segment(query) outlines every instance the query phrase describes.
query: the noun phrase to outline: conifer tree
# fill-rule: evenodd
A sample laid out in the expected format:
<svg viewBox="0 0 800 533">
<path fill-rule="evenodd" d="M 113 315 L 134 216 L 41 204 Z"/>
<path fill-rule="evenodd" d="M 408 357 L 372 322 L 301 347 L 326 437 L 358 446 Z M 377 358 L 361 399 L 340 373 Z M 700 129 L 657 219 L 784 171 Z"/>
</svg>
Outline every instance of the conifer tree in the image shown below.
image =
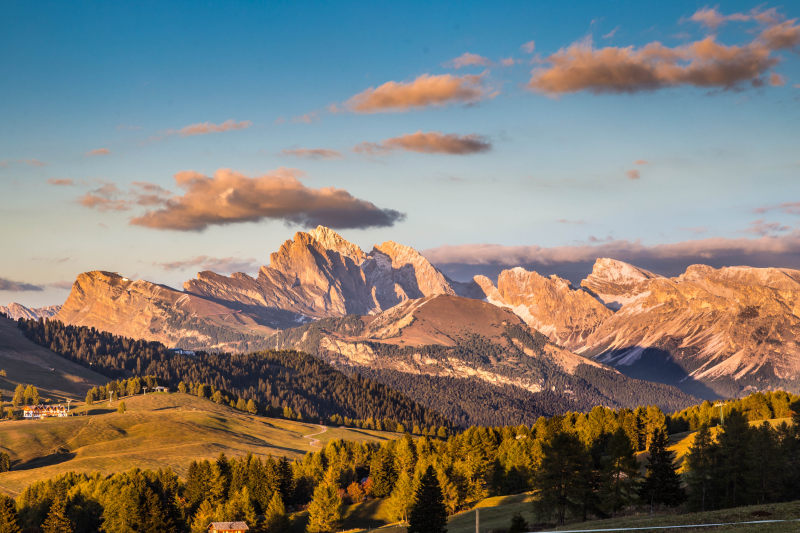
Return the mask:
<svg viewBox="0 0 800 533">
<path fill-rule="evenodd" d="M 14 500 L 7 496 L 0 494 L 0 531 L 7 533 L 20 533 L 21 530 L 18 524 L 16 508 Z"/>
<path fill-rule="evenodd" d="M 66 515 L 65 501 L 63 496 L 57 496 L 53 502 L 46 518 L 42 526 L 43 533 L 73 533 L 74 529 L 72 523 Z"/>
<path fill-rule="evenodd" d="M 309 519 L 307 530 L 310 533 L 327 533 L 333 531 L 339 523 L 342 517 L 341 511 L 342 501 L 338 493 L 338 488 L 334 481 L 336 477 L 330 469 L 324 479 L 315 489 L 313 495 L 312 500 L 308 507 Z"/>
<path fill-rule="evenodd" d="M 230 499 L 225 504 L 223 514 L 226 520 L 235 521 L 245 521 L 253 528 L 256 524 L 256 512 L 254 507 L 247 487 L 245 486 L 235 493 L 231 495 Z"/>
<path fill-rule="evenodd" d="M 649 456 L 645 478 L 640 491 L 643 500 L 650 505 L 651 511 L 662 503 L 668 506 L 675 506 L 685 501 L 685 494 L 681 484 L 681 479 L 676 469 L 674 453 L 667 449 L 668 443 L 666 432 L 662 428 L 657 428 L 650 437 Z"/>
<path fill-rule="evenodd" d="M 372 480 L 372 495 L 379 498 L 388 496 L 392 492 L 397 476 L 391 451 L 387 447 L 382 447 L 374 456 L 370 464 L 370 477 Z"/>
<path fill-rule="evenodd" d="M 207 500 L 203 500 L 196 512 L 195 512 L 191 527 L 191 533 L 208 533 L 209 525 L 216 517 L 213 505 Z"/>
<path fill-rule="evenodd" d="M 428 467 L 420 480 L 419 487 L 415 490 L 414 501 L 409 512 L 408 518 L 409 526 L 406 533 L 447 533 L 447 514 L 441 489 L 435 472 L 432 466 Z"/>
<path fill-rule="evenodd" d="M 290 524 L 284 503 L 279 492 L 275 491 L 264 514 L 264 524 L 263 528 L 266 533 L 282 533 L 289 530 Z"/>
<path fill-rule="evenodd" d="M 716 447 L 712 441 L 711 435 L 708 425 L 704 423 L 700 427 L 688 452 L 685 460 L 686 470 L 686 481 L 689 491 L 689 504 L 694 510 L 705 511 L 709 502 L 708 497 L 713 482 L 714 468 L 714 455 Z"/>
<path fill-rule="evenodd" d="M 408 512 L 413 502 L 414 494 L 414 485 L 412 477 L 407 471 L 403 470 L 398 478 L 394 488 L 390 496 L 388 504 L 390 509 L 390 513 L 393 520 L 402 521 L 404 522 L 408 520 Z"/>
<path fill-rule="evenodd" d="M 542 457 L 540 469 L 535 478 L 534 484 L 538 492 L 538 499 L 533 503 L 538 516 L 547 517 L 554 513 L 559 524 L 564 524 L 568 510 L 575 512 L 583 508 L 587 491 L 586 472 L 589 466 L 589 453 L 575 434 L 564 432 L 557 432 L 542 445 Z"/>
<path fill-rule="evenodd" d="M 637 495 L 639 471 L 639 465 L 629 438 L 624 429 L 618 428 L 607 440 L 603 456 L 602 478 L 600 491 L 603 506 L 611 515 L 633 502 Z"/>
<path fill-rule="evenodd" d="M 521 513 L 515 513 L 512 517 L 508 533 L 524 533 L 528 531 L 529 527 L 526 520 L 524 518 Z"/>
</svg>

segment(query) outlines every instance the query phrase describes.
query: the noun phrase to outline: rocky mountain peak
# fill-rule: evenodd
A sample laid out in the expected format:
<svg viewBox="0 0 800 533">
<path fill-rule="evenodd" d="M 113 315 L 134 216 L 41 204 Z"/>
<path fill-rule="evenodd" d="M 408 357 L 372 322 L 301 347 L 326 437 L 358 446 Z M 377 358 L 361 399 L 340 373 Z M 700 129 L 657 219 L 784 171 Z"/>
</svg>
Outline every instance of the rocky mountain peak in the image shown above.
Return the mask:
<svg viewBox="0 0 800 533">
<path fill-rule="evenodd" d="M 631 284 L 658 277 L 658 275 L 625 262 L 609 258 L 599 258 L 594 262 L 592 273 L 586 278 L 597 281 L 612 282 L 622 284 Z"/>
<path fill-rule="evenodd" d="M 46 319 L 55 316 L 61 308 L 61 305 L 53 305 L 36 308 L 30 308 L 16 302 L 12 302 L 7 306 L 0 306 L 0 313 L 4 314 L 9 318 L 13 320 L 17 320 L 21 318 L 38 320 L 40 318 L 44 318 Z"/>
</svg>

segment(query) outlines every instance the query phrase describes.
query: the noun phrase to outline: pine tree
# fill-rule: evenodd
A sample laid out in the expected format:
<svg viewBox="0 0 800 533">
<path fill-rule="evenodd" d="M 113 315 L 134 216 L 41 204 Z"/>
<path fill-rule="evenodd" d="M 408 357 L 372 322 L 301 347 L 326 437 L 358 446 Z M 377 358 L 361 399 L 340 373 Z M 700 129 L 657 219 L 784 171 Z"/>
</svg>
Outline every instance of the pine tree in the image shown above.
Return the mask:
<svg viewBox="0 0 800 533">
<path fill-rule="evenodd" d="M 529 530 L 529 526 L 524 518 L 521 513 L 515 513 L 512 517 L 508 533 L 524 533 Z"/>
<path fill-rule="evenodd" d="M 121 414 L 126 412 L 126 406 L 124 401 L 121 401 L 118 406 L 117 411 L 117 412 Z"/>
<path fill-rule="evenodd" d="M 442 493 L 437 476 L 432 466 L 428 466 L 420 481 L 419 485 L 414 494 L 414 501 L 409 512 L 408 518 L 409 526 L 406 533 L 447 533 L 447 514 Z"/>
<path fill-rule="evenodd" d="M 256 513 L 247 487 L 245 486 L 231 496 L 224 506 L 224 515 L 226 520 L 235 521 L 244 521 L 254 528 L 256 521 Z"/>
<path fill-rule="evenodd" d="M 370 477 L 372 480 L 372 495 L 379 498 L 388 496 L 392 492 L 397 476 L 394 464 L 394 459 L 390 450 L 382 446 L 374 456 L 370 464 Z"/>
<path fill-rule="evenodd" d="M 685 461 L 686 473 L 685 477 L 689 492 L 689 504 L 694 510 L 705 511 L 707 507 L 710 508 L 708 499 L 709 491 L 712 486 L 714 471 L 714 455 L 716 447 L 712 441 L 708 424 L 702 424 L 695 436 L 693 443 L 688 452 Z"/>
<path fill-rule="evenodd" d="M 586 473 L 589 467 L 589 453 L 576 435 L 564 432 L 557 432 L 542 445 L 542 455 L 541 466 L 533 484 L 538 491 L 538 499 L 533 503 L 538 516 L 549 517 L 554 511 L 558 524 L 564 524 L 568 510 L 575 512 L 582 509 L 587 491 L 587 478 Z"/>
<path fill-rule="evenodd" d="M 258 409 L 253 399 L 249 399 L 247 402 L 246 406 L 247 412 L 254 415 L 257 414 Z"/>
<path fill-rule="evenodd" d="M 639 474 L 639 465 L 629 438 L 624 429 L 618 428 L 607 440 L 603 456 L 603 466 L 601 486 L 600 490 L 603 507 L 612 515 L 633 502 L 637 495 L 637 486 Z"/>
<path fill-rule="evenodd" d="M 17 407 L 23 405 L 25 401 L 25 388 L 23 384 L 18 384 L 15 389 L 12 400 L 13 407 Z"/>
<path fill-rule="evenodd" d="M 392 520 L 403 521 L 407 521 L 409 511 L 413 502 L 414 492 L 414 485 L 412 477 L 407 471 L 403 470 L 397 480 L 394 489 L 391 494 L 388 502 L 391 518 Z"/>
<path fill-rule="evenodd" d="M 338 493 L 338 488 L 332 479 L 336 476 L 331 475 L 330 470 L 324 481 L 317 486 L 313 494 L 312 500 L 308 507 L 309 519 L 307 530 L 310 533 L 327 533 L 333 530 L 338 524 L 342 517 L 341 511 L 342 501 Z"/>
<path fill-rule="evenodd" d="M 16 507 L 14 500 L 7 496 L 0 494 L 0 531 L 7 533 L 20 533 L 21 530 L 18 524 L 17 518 Z"/>
<path fill-rule="evenodd" d="M 196 512 L 192 521 L 191 528 L 191 533 L 207 533 L 210 524 L 216 517 L 213 505 L 207 500 L 203 500 Z"/>
<path fill-rule="evenodd" d="M 264 514 L 264 528 L 265 533 L 282 533 L 290 529 L 290 524 L 284 503 L 279 492 L 275 491 Z"/>
<path fill-rule="evenodd" d="M 73 533 L 74 529 L 72 523 L 66 515 L 65 501 L 63 497 L 59 496 L 53 501 L 46 519 L 42 526 L 43 533 Z"/>
<path fill-rule="evenodd" d="M 646 471 L 646 475 L 640 493 L 644 501 L 650 504 L 651 511 L 662 503 L 668 506 L 675 506 L 686 500 L 680 477 L 676 470 L 674 453 L 667 449 L 668 441 L 666 433 L 663 429 L 657 428 L 650 438 L 649 456 Z"/>
</svg>

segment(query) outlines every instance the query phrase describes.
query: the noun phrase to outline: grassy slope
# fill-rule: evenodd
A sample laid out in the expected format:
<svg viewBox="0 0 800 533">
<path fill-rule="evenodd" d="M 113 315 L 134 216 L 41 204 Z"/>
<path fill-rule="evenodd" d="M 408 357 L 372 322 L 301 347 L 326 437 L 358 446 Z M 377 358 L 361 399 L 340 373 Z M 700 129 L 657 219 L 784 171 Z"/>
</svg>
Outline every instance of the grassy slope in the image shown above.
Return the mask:
<svg viewBox="0 0 800 533">
<path fill-rule="evenodd" d="M 0 450 L 8 451 L 14 463 L 12 471 L 0 474 L 0 490 L 11 493 L 17 493 L 33 481 L 49 478 L 68 471 L 113 473 L 133 468 L 154 469 L 171 466 L 179 475 L 184 475 L 191 460 L 217 457 L 221 451 L 230 456 L 240 456 L 249 453 L 295 458 L 320 447 L 302 436 L 319 432 L 319 425 L 254 416 L 189 395 L 177 393 L 158 393 L 125 398 L 127 412 L 120 414 L 116 412 L 117 403 L 93 405 L 90 416 L 79 416 L 86 407 L 76 409 L 73 417 L 35 421 L 0 421 Z M 397 437 L 391 433 L 343 428 L 331 428 L 315 437 L 323 444 L 336 438 L 354 441 L 383 440 Z"/>
<path fill-rule="evenodd" d="M 88 389 L 96 385 L 105 384 L 109 379 L 70 361 L 55 353 L 28 340 L 17 327 L 14 321 L 0 317 L 0 368 L 8 373 L 6 377 L 0 377 L 0 391 L 7 400 L 18 383 L 35 385 L 42 396 L 60 400 L 66 397 L 83 400 Z"/>
</svg>

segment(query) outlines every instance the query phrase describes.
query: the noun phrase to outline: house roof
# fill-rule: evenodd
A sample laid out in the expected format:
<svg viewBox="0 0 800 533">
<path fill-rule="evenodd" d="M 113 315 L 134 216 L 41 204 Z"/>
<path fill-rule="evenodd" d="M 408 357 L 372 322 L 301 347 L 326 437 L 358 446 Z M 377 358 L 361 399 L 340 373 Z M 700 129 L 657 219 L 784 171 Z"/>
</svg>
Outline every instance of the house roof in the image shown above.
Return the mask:
<svg viewBox="0 0 800 533">
<path fill-rule="evenodd" d="M 234 522 L 212 522 L 209 527 L 218 530 L 250 530 L 245 521 L 236 521 Z"/>
</svg>

